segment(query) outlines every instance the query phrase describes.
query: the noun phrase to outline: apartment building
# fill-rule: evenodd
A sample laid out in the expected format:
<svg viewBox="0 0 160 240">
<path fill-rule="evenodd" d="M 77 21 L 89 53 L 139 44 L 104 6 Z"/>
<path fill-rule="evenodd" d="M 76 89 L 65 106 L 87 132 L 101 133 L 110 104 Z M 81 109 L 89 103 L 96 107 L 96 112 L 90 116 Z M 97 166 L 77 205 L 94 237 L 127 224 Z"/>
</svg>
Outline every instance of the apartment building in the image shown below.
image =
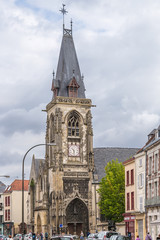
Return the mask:
<svg viewBox="0 0 160 240">
<path fill-rule="evenodd" d="M 135 240 L 135 217 L 136 219 L 135 212 L 135 158 L 133 157 L 123 162 L 123 163 L 125 167 L 125 206 L 124 223 L 125 221 L 125 233 L 126 235 L 130 235 L 132 240 Z"/>
<path fill-rule="evenodd" d="M 146 183 L 145 179 L 146 171 L 146 166 L 145 153 L 142 148 L 134 157 L 135 157 L 135 234 L 139 236 L 141 240 L 144 240 L 146 235 L 146 227 L 145 208 L 145 183 Z"/>
<path fill-rule="evenodd" d="M 148 142 L 145 147 L 144 149 L 146 153 L 146 213 L 147 213 L 146 217 L 147 231 L 149 231 L 152 237 L 152 239 L 156 239 L 156 238 L 160 232 L 160 125 L 158 128 L 153 130 L 148 136 Z"/>
<path fill-rule="evenodd" d="M 4 204 L 3 199 L 3 192 L 5 191 L 6 187 L 6 185 L 0 181 L 0 235 L 3 234 L 3 208 Z"/>
<path fill-rule="evenodd" d="M 14 180 L 12 184 L 9 186 L 7 188 L 3 194 L 4 200 L 4 234 L 6 235 L 10 235 L 14 236 L 14 234 L 21 232 L 22 212 L 22 180 L 16 180 L 18 179 Z M 24 180 L 24 205 L 25 203 L 24 212 L 24 216 L 25 226 L 26 228 L 27 216 L 27 202 L 28 188 L 29 180 Z"/>
</svg>

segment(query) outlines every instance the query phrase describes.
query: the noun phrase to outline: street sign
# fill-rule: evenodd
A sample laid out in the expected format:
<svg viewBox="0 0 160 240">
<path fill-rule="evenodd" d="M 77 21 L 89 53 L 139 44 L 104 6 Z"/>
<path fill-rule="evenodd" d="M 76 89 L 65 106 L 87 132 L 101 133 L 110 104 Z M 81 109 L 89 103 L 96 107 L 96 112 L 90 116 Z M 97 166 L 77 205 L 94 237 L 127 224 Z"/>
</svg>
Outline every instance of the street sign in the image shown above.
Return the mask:
<svg viewBox="0 0 160 240">
<path fill-rule="evenodd" d="M 63 224 L 60 224 L 59 227 L 62 228 L 63 226 Z"/>
</svg>

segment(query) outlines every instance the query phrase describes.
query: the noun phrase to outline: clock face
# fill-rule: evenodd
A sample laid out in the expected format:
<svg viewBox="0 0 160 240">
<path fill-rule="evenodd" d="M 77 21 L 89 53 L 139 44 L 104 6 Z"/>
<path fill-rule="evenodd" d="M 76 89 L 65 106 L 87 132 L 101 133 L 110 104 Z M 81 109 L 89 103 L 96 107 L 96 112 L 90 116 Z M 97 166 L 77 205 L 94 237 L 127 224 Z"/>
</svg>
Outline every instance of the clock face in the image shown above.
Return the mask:
<svg viewBox="0 0 160 240">
<path fill-rule="evenodd" d="M 79 145 L 69 145 L 69 156 L 79 156 Z"/>
</svg>

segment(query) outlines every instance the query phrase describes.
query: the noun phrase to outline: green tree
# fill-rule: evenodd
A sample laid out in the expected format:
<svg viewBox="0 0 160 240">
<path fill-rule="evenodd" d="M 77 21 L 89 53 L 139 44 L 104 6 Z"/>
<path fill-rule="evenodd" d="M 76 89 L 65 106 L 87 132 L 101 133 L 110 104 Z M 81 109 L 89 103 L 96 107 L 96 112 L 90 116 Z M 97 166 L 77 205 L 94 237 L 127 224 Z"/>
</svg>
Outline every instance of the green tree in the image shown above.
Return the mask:
<svg viewBox="0 0 160 240">
<path fill-rule="evenodd" d="M 118 159 L 110 161 L 105 168 L 106 176 L 102 178 L 98 191 L 100 195 L 100 200 L 98 204 L 99 204 L 101 211 L 102 215 L 103 213 L 107 219 L 107 220 L 111 220 L 115 222 L 120 222 L 124 219 L 122 215 L 125 211 L 125 173 L 123 164 L 118 162 Z"/>
</svg>

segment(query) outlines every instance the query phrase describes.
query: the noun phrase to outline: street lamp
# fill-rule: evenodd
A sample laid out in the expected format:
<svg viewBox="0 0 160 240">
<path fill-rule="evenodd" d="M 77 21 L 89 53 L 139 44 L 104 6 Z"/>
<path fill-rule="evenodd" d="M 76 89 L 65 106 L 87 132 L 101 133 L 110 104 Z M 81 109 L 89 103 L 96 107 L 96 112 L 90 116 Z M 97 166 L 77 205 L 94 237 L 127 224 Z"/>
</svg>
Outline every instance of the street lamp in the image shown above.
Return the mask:
<svg viewBox="0 0 160 240">
<path fill-rule="evenodd" d="M 29 149 L 28 150 L 25 154 L 23 158 L 22 165 L 22 240 L 24 239 L 24 162 L 27 155 L 33 148 L 40 146 L 54 146 L 57 144 L 53 143 L 43 143 L 41 144 L 37 144 L 33 146 Z"/>
<path fill-rule="evenodd" d="M 10 176 L 8 175 L 0 175 L 0 177 L 10 178 Z"/>
</svg>

